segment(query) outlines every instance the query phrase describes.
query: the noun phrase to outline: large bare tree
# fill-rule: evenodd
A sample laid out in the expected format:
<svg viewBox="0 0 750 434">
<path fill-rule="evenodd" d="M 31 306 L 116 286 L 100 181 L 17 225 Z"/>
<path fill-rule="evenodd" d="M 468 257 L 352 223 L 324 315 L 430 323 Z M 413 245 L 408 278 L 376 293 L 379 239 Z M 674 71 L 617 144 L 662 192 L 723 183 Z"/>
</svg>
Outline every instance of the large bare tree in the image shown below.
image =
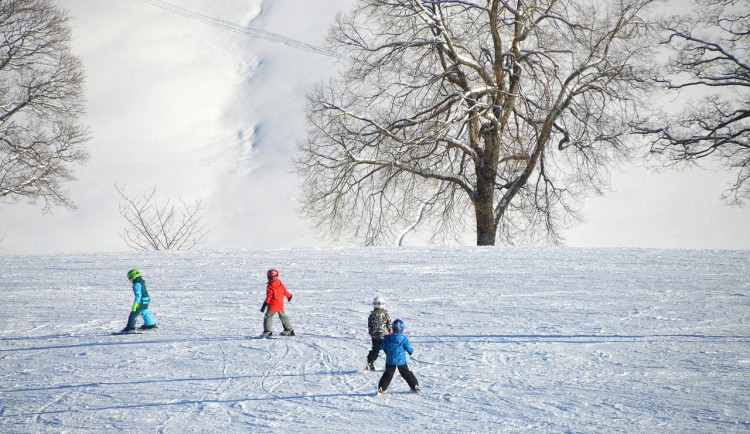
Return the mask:
<svg viewBox="0 0 750 434">
<path fill-rule="evenodd" d="M 670 91 L 695 91 L 703 96 L 691 99 L 683 109 L 672 115 L 661 116 L 647 132 L 652 136 L 652 152 L 668 156 L 671 164 L 692 163 L 707 157 L 714 158 L 736 175 L 735 180 L 723 196 L 732 204 L 741 204 L 750 197 L 750 0 L 696 0 L 689 14 L 670 17 L 663 24 L 672 53 L 665 68 L 666 76 L 660 79 Z"/>
<path fill-rule="evenodd" d="M 304 178 L 304 211 L 326 235 L 335 238 L 343 235 L 375 245 L 421 225 L 434 234 L 433 241 L 453 236 L 475 226 L 477 245 L 526 241 L 560 241 L 559 229 L 575 211 L 575 199 L 588 191 L 596 192 L 608 182 L 608 166 L 626 154 L 637 104 L 647 87 L 650 27 L 645 15 L 653 0 L 482 0 L 361 0 L 350 16 L 338 18 L 330 33 L 331 47 L 351 59 L 341 77 L 319 86 L 309 95 L 309 132 L 296 165 Z"/>
<path fill-rule="evenodd" d="M 71 34 L 67 15 L 55 6 L 52 0 L 1 0 L 0 5 L 0 199 L 43 201 L 45 210 L 49 210 L 52 205 L 73 206 L 62 187 L 62 182 L 74 179 L 71 169 L 72 164 L 80 164 L 88 158 L 82 146 L 87 139 L 87 132 L 80 122 L 84 109 L 82 66 L 78 58 L 71 54 L 69 46 Z"/>
</svg>

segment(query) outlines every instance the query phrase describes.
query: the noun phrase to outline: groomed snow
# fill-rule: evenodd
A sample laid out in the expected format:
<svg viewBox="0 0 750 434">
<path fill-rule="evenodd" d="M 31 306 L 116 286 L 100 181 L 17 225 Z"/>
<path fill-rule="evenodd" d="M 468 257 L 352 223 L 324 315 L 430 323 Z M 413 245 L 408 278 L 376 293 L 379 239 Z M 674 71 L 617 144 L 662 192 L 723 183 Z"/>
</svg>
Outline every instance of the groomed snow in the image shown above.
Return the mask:
<svg viewBox="0 0 750 434">
<path fill-rule="evenodd" d="M 217 251 L 178 253 L 127 253 L 0 257 L 0 304 L 0 432 L 313 432 L 500 432 L 749 432 L 750 426 L 750 253 L 746 251 L 538 248 L 470 248 L 303 249 L 263 251 Z M 385 296 L 391 317 L 403 319 L 415 353 L 408 362 L 423 387 L 423 394 L 412 394 L 398 373 L 386 395 L 374 397 L 380 372 L 363 372 L 369 344 L 365 323 L 375 295 Z M 276 267 L 294 297 L 286 309 L 299 336 L 267 340 L 249 339 L 261 332 L 265 269 Z M 115 337 L 109 332 L 123 328 L 133 295 L 125 275 L 130 267 L 138 267 L 146 278 L 159 331 Z"/>
</svg>

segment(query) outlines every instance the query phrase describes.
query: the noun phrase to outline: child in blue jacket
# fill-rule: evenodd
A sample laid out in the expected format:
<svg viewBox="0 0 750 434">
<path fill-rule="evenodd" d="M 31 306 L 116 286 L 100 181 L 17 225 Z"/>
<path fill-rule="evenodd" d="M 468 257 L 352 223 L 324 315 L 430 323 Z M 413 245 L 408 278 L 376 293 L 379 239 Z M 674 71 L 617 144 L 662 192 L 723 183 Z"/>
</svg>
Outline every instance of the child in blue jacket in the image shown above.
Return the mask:
<svg viewBox="0 0 750 434">
<path fill-rule="evenodd" d="M 412 391 L 419 392 L 419 386 L 418 381 L 413 373 L 409 369 L 406 360 L 405 352 L 408 352 L 411 356 L 413 350 L 408 339 L 403 333 L 405 325 L 402 320 L 396 319 L 392 325 L 392 334 L 387 336 L 380 345 L 380 349 L 384 350 L 386 354 L 386 367 L 378 385 L 378 394 L 383 394 L 387 389 L 397 368 L 400 374 L 408 384 Z"/>
<path fill-rule="evenodd" d="M 135 330 L 136 320 L 139 315 L 143 316 L 144 324 L 140 329 L 147 330 L 156 328 L 149 309 L 150 298 L 145 283 L 138 270 L 132 269 L 126 275 L 133 285 L 134 299 L 129 316 L 127 325 L 121 332 L 125 333 L 130 332 Z"/>
</svg>

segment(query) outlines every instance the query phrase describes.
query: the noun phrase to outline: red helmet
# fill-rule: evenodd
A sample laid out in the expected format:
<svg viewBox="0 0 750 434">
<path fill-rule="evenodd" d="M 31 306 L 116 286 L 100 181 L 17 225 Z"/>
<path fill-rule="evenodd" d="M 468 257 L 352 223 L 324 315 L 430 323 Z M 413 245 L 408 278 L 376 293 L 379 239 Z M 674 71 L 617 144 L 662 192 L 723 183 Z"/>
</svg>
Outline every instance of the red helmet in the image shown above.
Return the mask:
<svg viewBox="0 0 750 434">
<path fill-rule="evenodd" d="M 268 269 L 267 275 L 268 279 L 272 279 L 276 277 L 278 277 L 279 273 L 277 269 L 270 269 L 269 271 Z"/>
</svg>

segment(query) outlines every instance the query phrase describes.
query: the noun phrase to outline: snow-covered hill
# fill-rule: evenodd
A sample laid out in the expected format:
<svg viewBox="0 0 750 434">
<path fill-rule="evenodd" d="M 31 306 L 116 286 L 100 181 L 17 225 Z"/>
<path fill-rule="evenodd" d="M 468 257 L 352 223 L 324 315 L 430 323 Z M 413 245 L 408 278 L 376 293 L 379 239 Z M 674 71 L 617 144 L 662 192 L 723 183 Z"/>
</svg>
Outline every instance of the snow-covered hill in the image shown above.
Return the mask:
<svg viewBox="0 0 750 434">
<path fill-rule="evenodd" d="M 59 0 L 60 6 L 70 11 L 74 36 L 73 49 L 85 62 L 89 110 L 85 121 L 91 128 L 91 161 L 76 170 L 79 181 L 70 185 L 71 196 L 80 209 L 73 211 L 58 209 L 51 215 L 41 215 L 38 207 L 23 204 L 3 205 L 0 215 L 0 253 L 117 251 L 128 249 L 119 235 L 125 225 L 117 207 L 121 200 L 113 185 L 117 184 L 133 197 L 157 188 L 161 198 L 203 199 L 203 222 L 209 231 L 204 248 L 316 246 L 317 238 L 296 213 L 298 178 L 290 173 L 292 154 L 306 127 L 303 110 L 305 94 L 314 82 L 329 78 L 338 68 L 335 59 L 307 48 L 304 44 L 322 46 L 328 24 L 338 12 L 349 10 L 352 0 L 199 1 L 184 0 L 171 3 L 154 0 Z M 261 30 L 285 37 L 271 41 Z M 248 26 L 259 30 L 255 33 L 241 32 Z"/>
<path fill-rule="evenodd" d="M 0 432 L 430 432 L 750 432 L 750 258 L 747 252 L 628 249 L 374 248 L 370 249 L 314 249 L 138 254 L 95 254 L 0 257 L 0 301 L 5 313 L 0 316 Z M 397 374 L 386 396 L 374 397 L 380 372 L 363 372 L 369 341 L 365 326 L 372 298 L 385 296 L 390 316 L 403 319 L 415 353 L 408 361 L 424 391 L 414 395 Z M 266 268 L 279 267 L 283 281 L 295 297 L 285 308 L 299 336 L 266 340 L 250 339 L 260 333 Z M 140 268 L 148 283 L 158 331 L 126 336 L 109 335 L 124 326 L 133 295 L 124 274 L 131 266 Z"/>
<path fill-rule="evenodd" d="M 37 206 L 0 203 L 0 254 L 121 251 L 128 248 L 119 236 L 126 224 L 118 212 L 119 197 L 113 185 L 117 184 L 133 197 L 157 188 L 162 198 L 204 199 L 203 221 L 209 232 L 200 248 L 215 249 L 242 248 L 315 247 L 323 245 L 306 221 L 297 216 L 299 179 L 290 171 L 297 140 L 305 136 L 304 97 L 312 84 L 331 77 L 338 68 L 335 58 L 310 48 L 323 46 L 325 34 L 336 13 L 348 11 L 355 0 L 170 0 L 57 0 L 72 15 L 73 51 L 83 59 L 87 78 L 88 115 L 84 121 L 91 127 L 90 162 L 75 171 L 79 180 L 69 185 L 71 199 L 79 205 L 76 211 L 60 209 L 43 216 Z M 664 246 L 686 248 L 750 248 L 750 231 L 740 231 L 750 219 L 750 210 L 727 207 L 717 198 L 730 179 L 700 170 L 654 174 L 629 166 L 624 173 L 613 171 L 613 193 L 584 201 L 582 214 L 588 221 L 565 232 L 571 246 Z M 420 240 L 409 238 L 405 244 L 416 245 Z"/>
</svg>

